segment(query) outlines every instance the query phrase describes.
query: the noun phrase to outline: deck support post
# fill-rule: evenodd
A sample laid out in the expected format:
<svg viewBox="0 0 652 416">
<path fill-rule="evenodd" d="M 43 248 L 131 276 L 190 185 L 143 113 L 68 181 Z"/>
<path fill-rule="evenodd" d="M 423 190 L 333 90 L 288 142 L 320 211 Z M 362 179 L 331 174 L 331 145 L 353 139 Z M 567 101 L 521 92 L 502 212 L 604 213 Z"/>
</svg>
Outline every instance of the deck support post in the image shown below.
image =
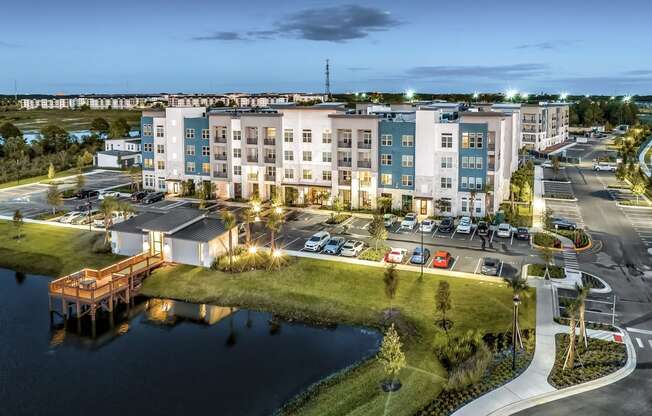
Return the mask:
<svg viewBox="0 0 652 416">
<path fill-rule="evenodd" d="M 90 307 L 90 311 L 92 323 L 92 338 L 96 338 L 96 312 L 97 306 L 94 302 Z"/>
</svg>

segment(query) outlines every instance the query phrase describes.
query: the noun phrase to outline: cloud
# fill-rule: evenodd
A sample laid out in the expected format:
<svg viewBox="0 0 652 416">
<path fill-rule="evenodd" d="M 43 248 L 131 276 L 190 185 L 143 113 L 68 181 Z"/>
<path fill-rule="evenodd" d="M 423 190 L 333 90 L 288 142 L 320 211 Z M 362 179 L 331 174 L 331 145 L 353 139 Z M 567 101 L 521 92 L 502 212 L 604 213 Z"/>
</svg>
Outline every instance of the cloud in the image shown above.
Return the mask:
<svg viewBox="0 0 652 416">
<path fill-rule="evenodd" d="M 529 43 L 521 44 L 515 47 L 515 49 L 534 49 L 542 51 L 550 50 L 554 50 L 569 46 L 578 43 L 573 40 L 550 40 L 552 41 L 547 41 L 535 43 Z"/>
<path fill-rule="evenodd" d="M 525 63 L 521 64 L 517 64 L 490 66 L 482 66 L 478 65 L 472 66 L 419 66 L 411 68 L 407 72 L 407 77 L 415 78 L 484 78 L 505 80 L 506 79 L 519 79 L 528 78 L 546 73 L 547 69 L 547 65 L 535 63 Z"/>
<path fill-rule="evenodd" d="M 216 32 L 212 34 L 194 37 L 191 39 L 201 41 L 211 40 L 222 41 L 266 40 L 284 37 L 315 41 L 341 42 L 368 37 L 371 33 L 385 31 L 402 24 L 388 12 L 376 8 L 356 5 L 343 5 L 340 6 L 306 9 L 285 16 L 274 24 L 272 28 L 261 30 L 252 30 L 241 32 L 230 31 Z"/>
<path fill-rule="evenodd" d="M 642 70 L 634 70 L 626 71 L 624 74 L 628 76 L 641 76 L 652 75 L 652 70 L 644 69 Z"/>
<path fill-rule="evenodd" d="M 367 71 L 371 69 L 370 67 L 346 67 L 348 68 L 344 68 L 349 71 L 356 72 Z"/>
<path fill-rule="evenodd" d="M 7 42 L 0 40 L 0 47 L 5 48 L 15 48 L 19 46 L 19 45 L 13 43 Z"/>
</svg>

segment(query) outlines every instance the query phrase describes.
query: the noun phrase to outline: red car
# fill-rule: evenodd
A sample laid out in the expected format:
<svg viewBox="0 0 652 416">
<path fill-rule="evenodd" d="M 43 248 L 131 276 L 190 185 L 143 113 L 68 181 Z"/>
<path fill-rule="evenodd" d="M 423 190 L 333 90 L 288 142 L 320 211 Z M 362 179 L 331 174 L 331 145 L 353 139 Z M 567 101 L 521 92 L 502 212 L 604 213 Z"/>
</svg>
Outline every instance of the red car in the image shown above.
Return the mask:
<svg viewBox="0 0 652 416">
<path fill-rule="evenodd" d="M 449 252 L 443 251 L 437 251 L 434 257 L 433 264 L 434 269 L 435 268 L 448 268 L 450 264 L 452 258 Z"/>
</svg>

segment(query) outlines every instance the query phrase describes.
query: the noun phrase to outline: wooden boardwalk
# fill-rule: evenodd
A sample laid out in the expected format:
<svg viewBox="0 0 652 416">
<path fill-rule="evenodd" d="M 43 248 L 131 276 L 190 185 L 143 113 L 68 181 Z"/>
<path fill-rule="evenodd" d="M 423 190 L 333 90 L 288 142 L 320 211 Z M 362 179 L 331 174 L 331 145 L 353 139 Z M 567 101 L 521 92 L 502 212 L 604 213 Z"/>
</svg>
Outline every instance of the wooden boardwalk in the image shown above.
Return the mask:
<svg viewBox="0 0 652 416">
<path fill-rule="evenodd" d="M 66 319 L 70 314 L 70 307 L 74 306 L 77 319 L 89 313 L 94 323 L 98 309 L 104 309 L 112 313 L 115 305 L 121 301 L 127 303 L 139 292 L 143 280 L 153 269 L 165 263 L 161 254 L 154 255 L 146 252 L 126 259 L 99 270 L 91 269 L 84 269 L 66 276 L 61 277 L 49 283 L 49 301 L 50 313 L 54 312 L 54 302 L 61 301 L 61 315 Z"/>
</svg>

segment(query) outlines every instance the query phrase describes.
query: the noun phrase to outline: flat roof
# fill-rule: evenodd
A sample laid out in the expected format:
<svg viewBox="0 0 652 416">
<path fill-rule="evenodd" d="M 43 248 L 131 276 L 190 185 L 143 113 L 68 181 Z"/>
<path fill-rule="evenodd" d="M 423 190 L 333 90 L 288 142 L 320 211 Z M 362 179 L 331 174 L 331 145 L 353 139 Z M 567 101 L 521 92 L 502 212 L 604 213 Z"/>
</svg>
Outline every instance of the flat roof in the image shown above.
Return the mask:
<svg viewBox="0 0 652 416">
<path fill-rule="evenodd" d="M 96 153 L 112 156 L 127 156 L 140 155 L 141 153 L 136 151 L 116 150 L 102 150 L 104 151 L 99 151 Z"/>
<path fill-rule="evenodd" d="M 503 117 L 506 115 L 505 114 L 501 112 L 489 111 L 478 111 L 472 112 L 466 111 L 468 112 L 461 112 L 459 115 L 462 117 L 474 116 L 483 117 Z"/>
</svg>

